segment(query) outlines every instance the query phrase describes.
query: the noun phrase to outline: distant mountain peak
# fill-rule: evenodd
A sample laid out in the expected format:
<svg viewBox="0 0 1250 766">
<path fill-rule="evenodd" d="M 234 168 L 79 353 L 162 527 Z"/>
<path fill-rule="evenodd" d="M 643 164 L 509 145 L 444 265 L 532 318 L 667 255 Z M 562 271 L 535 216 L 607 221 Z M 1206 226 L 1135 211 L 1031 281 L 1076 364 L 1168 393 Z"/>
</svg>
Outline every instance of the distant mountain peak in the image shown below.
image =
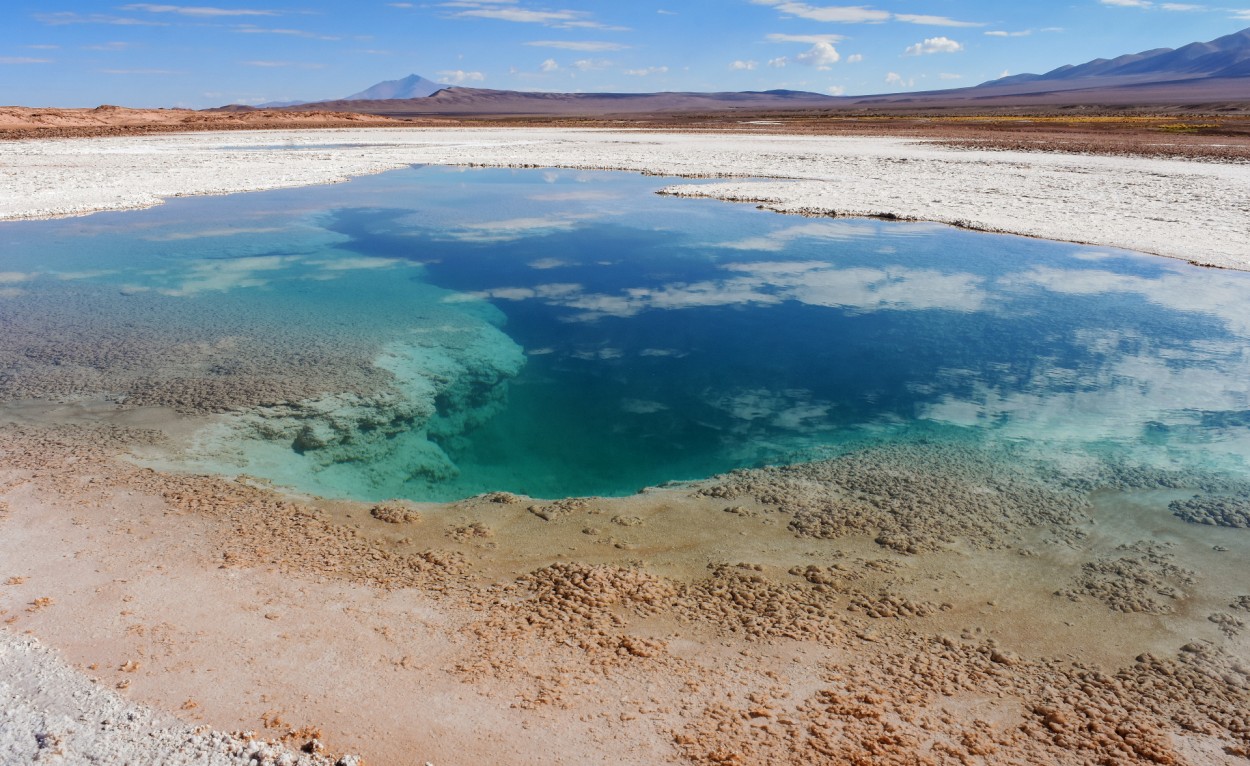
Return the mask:
<svg viewBox="0 0 1250 766">
<path fill-rule="evenodd" d="M 421 98 L 427 97 L 449 86 L 432 81 L 416 74 L 411 74 L 403 78 L 378 83 L 365 90 L 346 97 L 342 100 L 383 100 Z"/>
<path fill-rule="evenodd" d="M 1096 78 L 1130 77 L 1155 81 L 1164 81 L 1203 78 L 1242 77 L 1250 70 L 1250 28 L 1207 42 L 1192 43 L 1177 49 L 1161 48 L 1121 56 L 1111 59 L 1101 58 L 1077 65 L 1065 65 L 1044 74 L 1024 74 L 1011 76 L 987 82 L 977 87 L 989 87 L 1030 83 L 1041 83 Z"/>
</svg>

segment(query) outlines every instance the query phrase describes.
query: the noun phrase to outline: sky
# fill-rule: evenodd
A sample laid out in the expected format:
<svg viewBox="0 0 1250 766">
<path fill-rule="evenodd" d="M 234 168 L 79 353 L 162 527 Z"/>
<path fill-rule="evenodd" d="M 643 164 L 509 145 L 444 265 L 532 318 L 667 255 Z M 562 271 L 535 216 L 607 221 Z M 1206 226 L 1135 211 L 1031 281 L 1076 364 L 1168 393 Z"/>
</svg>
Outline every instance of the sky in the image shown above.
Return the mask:
<svg viewBox="0 0 1250 766">
<path fill-rule="evenodd" d="M 0 13 L 0 104 L 59 107 L 121 106 L 202 108 L 227 104 L 342 98 L 379 82 L 416 74 L 452 85 L 517 90 L 586 92 L 723 91 L 794 89 L 837 95 L 859 95 L 970 86 L 1008 74 L 1048 71 L 1061 65 L 1211 39 L 1250 27 L 1250 0 L 1176 3 L 1157 0 L 886 0 L 870 5 L 831 5 L 785 0 L 453 0 L 442 2 L 359 0 L 204 0 L 204 5 L 81 0 L 4 0 Z"/>
</svg>

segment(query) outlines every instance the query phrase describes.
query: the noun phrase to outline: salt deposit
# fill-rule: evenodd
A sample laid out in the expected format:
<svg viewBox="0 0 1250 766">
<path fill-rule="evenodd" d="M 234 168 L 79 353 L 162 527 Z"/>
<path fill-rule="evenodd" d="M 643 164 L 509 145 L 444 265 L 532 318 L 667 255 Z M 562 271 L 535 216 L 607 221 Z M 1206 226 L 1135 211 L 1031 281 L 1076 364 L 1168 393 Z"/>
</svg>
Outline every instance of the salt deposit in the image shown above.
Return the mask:
<svg viewBox="0 0 1250 766">
<path fill-rule="evenodd" d="M 175 196 L 228 193 L 336 182 L 414 164 L 430 164 L 618 169 L 657 174 L 736 180 L 669 187 L 667 193 L 758 203 L 783 212 L 818 215 L 872 216 L 941 222 L 978 229 L 1129 249 L 1229 268 L 1250 269 L 1250 209 L 1250 165 L 1069 154 L 972 151 L 902 138 L 663 134 L 628 131 L 531 129 L 375 129 L 371 130 L 273 131 L 0 143 L 0 220 L 54 217 L 150 206 Z"/>
</svg>

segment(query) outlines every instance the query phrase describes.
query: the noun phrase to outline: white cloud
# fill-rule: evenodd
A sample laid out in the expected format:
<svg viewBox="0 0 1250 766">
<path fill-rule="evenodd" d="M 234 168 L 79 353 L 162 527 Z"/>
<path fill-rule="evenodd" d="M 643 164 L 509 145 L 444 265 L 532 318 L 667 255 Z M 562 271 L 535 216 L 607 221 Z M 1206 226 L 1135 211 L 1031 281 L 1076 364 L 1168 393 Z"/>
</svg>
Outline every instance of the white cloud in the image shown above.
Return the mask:
<svg viewBox="0 0 1250 766">
<path fill-rule="evenodd" d="M 789 0 L 752 0 L 755 4 L 772 6 L 787 15 L 814 21 L 844 23 L 878 23 L 890 20 L 892 16 L 890 12 L 877 10 L 863 6 L 835 6 L 817 7 Z"/>
<path fill-rule="evenodd" d="M 269 10 L 243 9 L 225 9 L 212 7 L 166 5 L 140 3 L 121 6 L 117 10 L 132 12 L 137 11 L 153 13 L 169 13 L 197 17 L 252 16 L 274 16 L 279 14 L 275 11 Z"/>
<path fill-rule="evenodd" d="M 546 217 L 532 217 L 501 220 L 470 224 L 446 231 L 442 236 L 449 240 L 479 243 L 500 243 L 517 241 L 531 237 L 549 235 L 557 232 L 572 231 L 578 224 L 579 216 L 567 215 L 554 215 Z"/>
<path fill-rule="evenodd" d="M 961 21 L 942 16 L 919 14 L 898 14 L 876 9 L 866 6 L 813 6 L 792 0 L 752 0 L 754 4 L 774 7 L 784 15 L 815 21 L 837 23 L 881 23 L 889 21 L 896 21 L 920 25 L 954 27 L 973 27 L 986 26 L 982 23 Z"/>
<path fill-rule="evenodd" d="M 479 82 L 485 79 L 483 73 L 476 71 L 452 70 L 443 70 L 436 72 L 442 82 L 446 82 L 450 84 L 460 84 L 466 82 Z"/>
<path fill-rule="evenodd" d="M 337 41 L 342 38 L 335 36 L 324 35 L 303 30 L 286 28 L 262 28 L 251 25 L 239 25 L 234 31 L 244 34 L 268 34 L 297 37 L 329 41 Z"/>
<path fill-rule="evenodd" d="M 645 68 L 624 70 L 624 74 L 632 76 L 638 76 L 642 77 L 659 74 L 667 73 L 669 70 L 667 66 L 654 66 Z"/>
<path fill-rule="evenodd" d="M 841 58 L 836 49 L 829 42 L 818 42 L 807 51 L 799 54 L 795 57 L 798 62 L 822 70 L 827 70 Z"/>
<path fill-rule="evenodd" d="M 847 63 L 859 63 L 864 60 L 864 56 L 858 53 L 850 55 L 847 59 Z"/>
<path fill-rule="evenodd" d="M 902 88 L 903 87 L 912 87 L 914 84 L 914 80 L 909 80 L 904 78 L 899 74 L 895 72 L 888 72 L 885 80 L 886 84 Z"/>
<path fill-rule="evenodd" d="M 138 19 L 126 17 L 119 17 L 102 14 L 82 14 L 68 11 L 64 12 L 44 13 L 34 14 L 34 18 L 41 23 L 55 26 L 75 24 L 100 24 L 126 26 L 168 26 L 167 22 Z"/>
<path fill-rule="evenodd" d="M 453 0 L 439 4 L 440 8 L 453 9 L 450 13 L 451 18 L 471 20 L 482 19 L 522 23 L 540 24 L 545 26 L 563 29 L 594 29 L 618 31 L 627 31 L 626 27 L 615 26 L 592 20 L 589 12 L 577 10 L 538 10 L 521 7 L 513 0 Z"/>
<path fill-rule="evenodd" d="M 914 56 L 942 53 L 955 53 L 964 50 L 963 45 L 958 42 L 944 36 L 929 38 L 906 49 L 905 55 Z"/>
<path fill-rule="evenodd" d="M 757 69 L 758 62 L 751 60 L 745 61 L 741 60 L 735 60 L 730 65 L 730 70 L 745 70 L 749 71 Z"/>
<path fill-rule="evenodd" d="M 894 18 L 899 21 L 920 25 L 966 28 L 986 26 L 984 23 L 960 21 L 941 16 L 910 14 L 895 14 Z"/>
<path fill-rule="evenodd" d="M 580 14 L 573 11 L 538 11 L 520 8 L 496 7 L 498 8 L 477 8 L 460 11 L 452 15 L 458 18 L 479 18 L 501 20 L 522 23 L 538 23 L 551 25 L 556 22 L 566 22 L 575 20 Z"/>
<path fill-rule="evenodd" d="M 776 33 L 767 34 L 767 40 L 771 42 L 789 42 L 809 44 L 824 43 L 836 44 L 845 40 L 845 36 L 837 34 L 807 34 L 799 35 Z"/>
<path fill-rule="evenodd" d="M 609 68 L 614 63 L 605 59 L 581 59 L 574 62 L 573 66 L 580 71 L 590 71 Z"/>
<path fill-rule="evenodd" d="M 539 69 L 543 72 L 551 72 L 556 71 L 560 68 L 558 63 L 553 59 L 549 58 L 542 62 Z"/>
<path fill-rule="evenodd" d="M 1146 8 L 1154 5 L 1148 0 L 1098 0 L 1104 5 L 1120 7 L 1131 7 Z"/>
<path fill-rule="evenodd" d="M 991 30 L 984 33 L 986 36 L 1007 38 L 1010 37 L 1024 37 L 1032 34 L 1032 30 L 1015 31 Z"/>
<path fill-rule="evenodd" d="M 782 56 L 768 60 L 768 66 L 775 68 L 783 68 L 787 65 L 788 61 L 787 57 Z"/>
<path fill-rule="evenodd" d="M 21 64 L 33 64 L 52 63 L 52 59 L 28 57 L 0 57 L 0 64 L 10 64 L 14 65 Z"/>
<path fill-rule="evenodd" d="M 837 96 L 841 96 L 845 95 L 846 91 L 845 86 L 829 86 L 826 90 L 830 95 Z"/>
<path fill-rule="evenodd" d="M 774 252 L 782 252 L 794 242 L 801 240 L 813 240 L 830 242 L 872 238 L 877 230 L 872 225 L 846 221 L 828 221 L 794 225 L 759 236 L 738 240 L 718 243 L 718 247 L 743 251 Z M 787 270 L 802 268 L 820 268 L 821 262 L 791 262 L 786 265 Z"/>
<path fill-rule="evenodd" d="M 184 74 L 184 72 L 173 70 L 150 68 L 152 69 L 102 69 L 97 71 L 105 74 L 116 75 L 173 75 Z"/>
<path fill-rule="evenodd" d="M 598 52 L 623 50 L 629 47 L 623 44 L 603 41 L 528 41 L 524 45 L 535 47 L 544 47 L 585 52 Z"/>
</svg>

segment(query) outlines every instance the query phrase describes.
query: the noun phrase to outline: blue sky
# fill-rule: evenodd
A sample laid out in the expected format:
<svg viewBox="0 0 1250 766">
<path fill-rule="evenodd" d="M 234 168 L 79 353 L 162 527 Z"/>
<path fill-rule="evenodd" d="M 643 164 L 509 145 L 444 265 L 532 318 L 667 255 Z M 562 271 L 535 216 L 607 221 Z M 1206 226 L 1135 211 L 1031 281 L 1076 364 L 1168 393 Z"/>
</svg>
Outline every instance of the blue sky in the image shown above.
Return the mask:
<svg viewBox="0 0 1250 766">
<path fill-rule="evenodd" d="M 782 88 L 851 95 L 966 86 L 1011 73 L 1047 71 L 1063 64 L 1210 39 L 1250 27 L 1250 0 L 1208 3 L 1149 0 L 1092 0 L 1005 2 L 998 0 L 886 0 L 870 5 L 837 5 L 789 0 L 455 0 L 436 2 L 249 0 L 177 4 L 56 0 L 5 0 L 0 15 L 0 104 L 71 107 L 100 105 L 205 107 L 224 104 L 343 97 L 380 81 L 417 73 L 442 82 L 488 88 L 558 91 L 760 90 Z"/>
</svg>

